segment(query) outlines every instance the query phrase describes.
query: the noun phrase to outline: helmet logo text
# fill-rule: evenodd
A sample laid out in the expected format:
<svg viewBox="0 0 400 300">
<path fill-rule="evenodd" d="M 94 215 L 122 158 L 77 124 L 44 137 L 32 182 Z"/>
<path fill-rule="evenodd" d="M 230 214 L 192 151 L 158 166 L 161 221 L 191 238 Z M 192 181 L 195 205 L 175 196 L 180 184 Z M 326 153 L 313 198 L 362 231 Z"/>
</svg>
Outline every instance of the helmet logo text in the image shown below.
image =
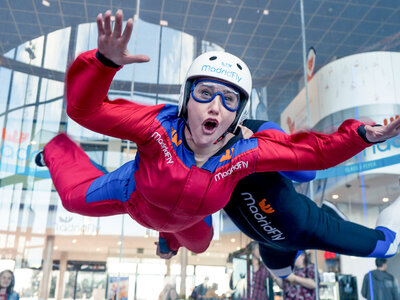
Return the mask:
<svg viewBox="0 0 400 300">
<path fill-rule="evenodd" d="M 238 83 L 242 80 L 242 76 L 241 78 L 235 71 L 230 71 L 227 69 L 222 67 L 216 68 L 209 65 L 203 65 L 201 69 L 202 72 L 207 72 L 219 74 L 223 75 L 229 78 L 231 78 Z"/>
</svg>

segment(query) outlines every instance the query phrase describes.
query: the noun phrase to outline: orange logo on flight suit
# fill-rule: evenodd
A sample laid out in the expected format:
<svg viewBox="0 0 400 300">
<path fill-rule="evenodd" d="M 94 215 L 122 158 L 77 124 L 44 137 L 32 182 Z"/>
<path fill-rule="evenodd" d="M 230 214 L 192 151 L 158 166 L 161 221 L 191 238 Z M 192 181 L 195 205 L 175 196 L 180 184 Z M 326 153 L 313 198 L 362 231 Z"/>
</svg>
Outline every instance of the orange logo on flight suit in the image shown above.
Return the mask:
<svg viewBox="0 0 400 300">
<path fill-rule="evenodd" d="M 261 209 L 261 210 L 268 214 L 271 214 L 275 212 L 275 211 L 271 206 L 270 204 L 266 204 L 266 199 L 264 198 L 260 203 L 259 201 L 259 205 Z"/>
<path fill-rule="evenodd" d="M 221 158 L 219 162 L 224 162 L 222 161 L 230 160 L 232 157 L 234 148 L 230 148 L 232 149 L 227 149 L 226 152 Z"/>
<path fill-rule="evenodd" d="M 176 146 L 177 148 L 182 142 L 182 140 L 179 140 L 178 142 L 178 135 L 176 130 L 171 127 L 171 131 L 172 141 Z"/>
</svg>

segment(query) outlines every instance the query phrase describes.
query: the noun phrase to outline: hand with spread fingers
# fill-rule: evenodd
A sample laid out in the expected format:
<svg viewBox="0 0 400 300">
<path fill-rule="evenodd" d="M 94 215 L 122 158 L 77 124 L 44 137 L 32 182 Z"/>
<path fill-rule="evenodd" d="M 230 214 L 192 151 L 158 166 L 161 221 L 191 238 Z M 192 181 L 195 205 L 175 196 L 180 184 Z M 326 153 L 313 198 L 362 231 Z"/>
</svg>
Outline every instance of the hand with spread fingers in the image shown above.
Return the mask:
<svg viewBox="0 0 400 300">
<path fill-rule="evenodd" d="M 146 55 L 131 55 L 127 49 L 127 45 L 131 36 L 133 28 L 133 22 L 131 18 L 127 21 L 124 31 L 122 33 L 123 21 L 123 14 L 122 10 L 116 11 L 114 28 L 112 28 L 111 19 L 111 12 L 109 9 L 104 15 L 104 20 L 102 14 L 98 15 L 96 20 L 98 29 L 98 49 L 100 53 L 113 62 L 118 65 L 122 65 L 136 63 L 148 62 L 151 59 Z"/>
<path fill-rule="evenodd" d="M 384 141 L 400 134 L 400 118 L 397 118 L 397 119 L 387 125 L 383 126 L 375 126 L 365 125 L 366 135 L 366 137 L 371 143 Z"/>
</svg>

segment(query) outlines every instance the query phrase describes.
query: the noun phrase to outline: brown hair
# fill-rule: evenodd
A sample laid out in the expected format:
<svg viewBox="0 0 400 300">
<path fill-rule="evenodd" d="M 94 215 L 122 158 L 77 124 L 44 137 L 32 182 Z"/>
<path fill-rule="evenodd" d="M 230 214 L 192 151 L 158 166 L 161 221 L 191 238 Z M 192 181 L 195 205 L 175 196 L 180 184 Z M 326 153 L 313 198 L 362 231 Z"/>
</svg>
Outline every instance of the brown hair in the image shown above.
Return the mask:
<svg viewBox="0 0 400 300">
<path fill-rule="evenodd" d="M 7 295 L 11 295 L 13 292 L 14 287 L 15 283 L 15 279 L 14 274 L 12 271 L 7 269 L 8 270 L 2 270 L 4 271 L 0 272 L 0 278 L 4 273 L 8 272 L 11 276 L 11 282 L 9 286 L 8 286 L 6 290 L 7 294 Z"/>
</svg>

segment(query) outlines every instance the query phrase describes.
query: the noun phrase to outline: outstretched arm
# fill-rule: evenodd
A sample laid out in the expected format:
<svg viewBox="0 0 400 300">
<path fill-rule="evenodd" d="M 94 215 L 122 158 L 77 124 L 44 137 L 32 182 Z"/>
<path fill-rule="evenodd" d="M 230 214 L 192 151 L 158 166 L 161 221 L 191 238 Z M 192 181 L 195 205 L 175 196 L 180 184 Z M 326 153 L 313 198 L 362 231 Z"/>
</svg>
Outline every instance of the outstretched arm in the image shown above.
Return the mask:
<svg viewBox="0 0 400 300">
<path fill-rule="evenodd" d="M 355 120 L 346 120 L 339 128 L 337 132 L 330 135 L 311 132 L 306 132 L 290 135 L 286 135 L 276 130 L 265 130 L 254 135 L 258 140 L 258 155 L 257 172 L 284 170 L 290 171 L 295 170 L 310 170 L 325 169 L 336 165 L 352 157 L 374 143 L 382 141 L 397 136 L 400 132 L 400 118 L 385 126 L 379 126 L 375 127 L 363 124 Z"/>
<path fill-rule="evenodd" d="M 131 55 L 126 47 L 132 32 L 132 20 L 128 20 L 124 31 L 122 32 L 123 17 L 122 11 L 118 11 L 115 18 L 114 31 L 111 26 L 111 14 L 108 10 L 103 19 L 102 15 L 97 16 L 98 34 L 98 50 L 92 50 L 81 54 L 68 69 L 66 80 L 67 104 L 67 114 L 75 121 L 81 125 L 96 132 L 118 138 L 131 140 L 139 144 L 146 142 L 148 131 L 158 113 L 164 105 L 152 106 L 146 106 L 122 99 L 110 101 L 107 96 L 110 85 L 121 64 L 126 64 L 149 61 L 147 55 Z"/>
<path fill-rule="evenodd" d="M 364 130 L 365 128 L 365 136 L 367 140 L 371 143 L 375 143 L 382 142 L 386 140 L 396 136 L 400 134 L 400 117 L 392 122 L 385 126 L 377 126 L 365 125 Z"/>
<path fill-rule="evenodd" d="M 316 288 L 316 283 L 313 278 L 307 278 L 296 275 L 293 273 L 291 273 L 286 279 L 291 285 L 295 285 L 297 284 L 302 286 L 308 289 L 312 290 Z"/>
</svg>

